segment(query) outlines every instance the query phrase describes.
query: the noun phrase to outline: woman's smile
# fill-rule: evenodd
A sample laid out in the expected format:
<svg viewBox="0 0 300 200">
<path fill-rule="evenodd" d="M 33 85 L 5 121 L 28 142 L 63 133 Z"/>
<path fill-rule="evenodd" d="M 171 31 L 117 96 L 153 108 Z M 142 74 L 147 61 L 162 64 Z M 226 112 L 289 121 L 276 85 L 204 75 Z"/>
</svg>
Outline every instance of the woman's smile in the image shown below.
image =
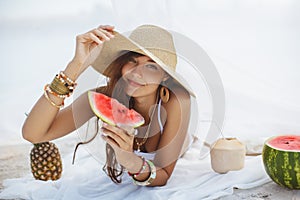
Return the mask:
<svg viewBox="0 0 300 200">
<path fill-rule="evenodd" d="M 127 79 L 127 81 L 130 86 L 137 87 L 141 87 L 146 85 L 147 84 L 140 83 L 140 82 L 129 79 Z"/>
</svg>

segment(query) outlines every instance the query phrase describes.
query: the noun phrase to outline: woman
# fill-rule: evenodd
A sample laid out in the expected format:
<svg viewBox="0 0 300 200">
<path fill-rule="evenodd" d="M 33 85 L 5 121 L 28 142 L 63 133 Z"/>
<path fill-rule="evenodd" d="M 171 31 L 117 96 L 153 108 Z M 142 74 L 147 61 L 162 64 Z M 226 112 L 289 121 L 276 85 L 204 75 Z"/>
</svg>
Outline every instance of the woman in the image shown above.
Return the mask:
<svg viewBox="0 0 300 200">
<path fill-rule="evenodd" d="M 138 134 L 134 135 L 127 129 L 121 127 L 105 124 L 101 127 L 103 139 L 107 142 L 107 153 L 106 172 L 116 184 L 121 182 L 120 177 L 125 169 L 133 180 L 135 184 L 143 186 L 161 186 L 166 184 L 172 173 L 178 159 L 183 149 L 189 123 L 190 111 L 190 97 L 193 93 L 181 80 L 175 72 L 176 62 L 176 54 L 171 34 L 160 27 L 149 25 L 143 25 L 134 30 L 128 38 L 114 31 L 114 26 L 101 26 L 77 37 L 75 56 L 63 71 L 56 75 L 51 84 L 46 85 L 44 94 L 33 107 L 23 126 L 23 137 L 33 143 L 37 143 L 52 140 L 63 136 L 78 128 L 94 116 L 88 102 L 87 92 L 83 94 L 68 107 L 61 109 L 65 98 L 71 95 L 76 85 L 76 80 L 91 64 L 95 69 L 109 78 L 108 85 L 95 90 L 117 99 L 121 102 L 139 112 L 145 119 L 145 125 L 137 129 Z"/>
</svg>

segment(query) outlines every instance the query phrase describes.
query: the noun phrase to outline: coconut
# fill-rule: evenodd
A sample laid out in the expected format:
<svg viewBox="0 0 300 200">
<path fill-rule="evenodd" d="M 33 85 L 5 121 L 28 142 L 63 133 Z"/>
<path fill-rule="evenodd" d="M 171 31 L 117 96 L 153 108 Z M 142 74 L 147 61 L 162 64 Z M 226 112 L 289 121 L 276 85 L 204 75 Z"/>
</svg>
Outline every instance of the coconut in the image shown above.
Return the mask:
<svg viewBox="0 0 300 200">
<path fill-rule="evenodd" d="M 229 171 L 239 170 L 243 168 L 244 166 L 245 157 L 246 151 L 245 145 L 235 138 L 221 138 L 216 141 L 212 146 L 210 154 L 211 158 L 211 165 L 213 170 L 218 173 L 226 173 Z"/>
</svg>

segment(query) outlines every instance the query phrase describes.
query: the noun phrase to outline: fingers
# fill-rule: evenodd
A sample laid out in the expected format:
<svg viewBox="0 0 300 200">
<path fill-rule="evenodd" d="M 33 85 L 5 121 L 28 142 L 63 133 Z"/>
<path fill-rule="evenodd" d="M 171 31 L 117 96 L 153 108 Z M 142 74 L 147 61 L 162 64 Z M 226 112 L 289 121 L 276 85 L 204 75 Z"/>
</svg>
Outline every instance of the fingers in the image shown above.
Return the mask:
<svg viewBox="0 0 300 200">
<path fill-rule="evenodd" d="M 80 68 L 82 71 L 92 64 L 98 56 L 99 54 L 102 50 L 103 44 L 113 38 L 114 38 L 114 27 L 109 25 L 103 25 L 105 26 L 100 26 L 97 28 L 91 30 L 83 34 L 80 34 L 76 36 L 76 45 L 75 54 L 73 60 L 77 60 L 75 61 L 83 64 Z"/>
<path fill-rule="evenodd" d="M 126 131 L 118 127 L 109 125 L 104 123 L 102 128 L 103 134 L 109 138 L 113 139 L 118 145 L 120 147 L 125 150 L 131 151 L 132 149 L 133 141 L 134 137 L 133 135 L 129 135 Z"/>
<path fill-rule="evenodd" d="M 98 44 L 102 44 L 103 42 L 101 39 L 94 34 L 92 33 L 88 33 L 88 38 L 86 38 L 88 41 L 89 38 L 94 42 Z"/>
<path fill-rule="evenodd" d="M 106 127 L 102 127 L 102 129 L 103 135 L 114 140 L 118 145 L 119 146 L 123 145 L 123 144 L 127 142 L 121 137 L 119 136 L 122 134 L 118 133 L 117 133 Z"/>
<path fill-rule="evenodd" d="M 101 25 L 97 28 L 100 28 L 106 30 L 110 32 L 112 32 L 114 28 L 114 26 L 108 25 Z"/>
<path fill-rule="evenodd" d="M 133 135 L 127 133 L 127 131 L 123 129 L 116 126 L 108 125 L 110 124 L 103 123 L 103 131 L 104 129 L 105 133 L 107 132 L 111 132 L 116 135 L 125 142 L 129 142 L 131 139 L 132 141 Z"/>
<path fill-rule="evenodd" d="M 127 134 L 132 135 L 137 135 L 137 129 L 133 128 L 132 126 L 122 125 L 118 125 L 120 128 L 127 132 Z"/>
<path fill-rule="evenodd" d="M 96 29 L 94 30 L 98 31 L 96 32 L 100 34 L 99 36 L 101 37 L 102 36 L 110 38 L 113 38 L 114 36 L 113 34 L 114 26 L 106 25 L 101 25 Z"/>
<path fill-rule="evenodd" d="M 113 32 L 112 32 L 114 27 L 106 25 L 106 26 L 96 28 L 84 34 L 78 36 L 77 39 L 79 42 L 84 43 L 92 43 L 94 42 L 99 45 L 106 41 L 108 41 L 112 38 L 114 38 Z"/>
<path fill-rule="evenodd" d="M 114 149 L 120 146 L 112 139 L 106 136 L 102 135 L 103 140 L 105 141 L 110 145 L 112 145 L 110 146 Z"/>
<path fill-rule="evenodd" d="M 104 29 L 98 28 L 93 30 L 92 29 L 92 33 L 99 37 L 100 38 L 102 38 L 104 40 L 111 40 L 109 39 L 114 37 L 114 35 L 112 33 Z"/>
<path fill-rule="evenodd" d="M 89 38 L 91 39 L 98 44 L 102 44 L 103 42 L 108 41 L 115 36 L 112 35 L 112 34 L 104 30 L 100 29 L 93 29 L 93 30 L 87 33 L 86 34 L 87 39 Z"/>
</svg>

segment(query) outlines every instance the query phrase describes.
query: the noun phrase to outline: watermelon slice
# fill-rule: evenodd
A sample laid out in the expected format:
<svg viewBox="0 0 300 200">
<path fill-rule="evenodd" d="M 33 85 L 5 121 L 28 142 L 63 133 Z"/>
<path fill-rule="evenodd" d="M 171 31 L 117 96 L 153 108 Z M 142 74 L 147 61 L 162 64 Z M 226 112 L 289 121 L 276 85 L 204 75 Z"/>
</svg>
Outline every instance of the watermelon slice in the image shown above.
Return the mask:
<svg viewBox="0 0 300 200">
<path fill-rule="evenodd" d="M 97 116 L 103 121 L 111 125 L 116 126 L 126 126 L 135 128 L 140 126 L 145 123 L 144 119 L 139 113 L 132 109 L 129 109 L 125 106 L 113 98 L 111 98 L 101 93 L 93 92 L 94 91 L 89 91 L 88 93 L 88 97 L 90 105 L 92 109 L 96 116 Z"/>
<path fill-rule="evenodd" d="M 287 135 L 285 136 L 277 136 L 270 138 L 265 142 L 262 154 L 263 161 L 265 169 L 270 178 L 276 183 L 282 186 L 286 187 L 290 189 L 300 189 L 300 136 L 292 135 Z"/>
</svg>

